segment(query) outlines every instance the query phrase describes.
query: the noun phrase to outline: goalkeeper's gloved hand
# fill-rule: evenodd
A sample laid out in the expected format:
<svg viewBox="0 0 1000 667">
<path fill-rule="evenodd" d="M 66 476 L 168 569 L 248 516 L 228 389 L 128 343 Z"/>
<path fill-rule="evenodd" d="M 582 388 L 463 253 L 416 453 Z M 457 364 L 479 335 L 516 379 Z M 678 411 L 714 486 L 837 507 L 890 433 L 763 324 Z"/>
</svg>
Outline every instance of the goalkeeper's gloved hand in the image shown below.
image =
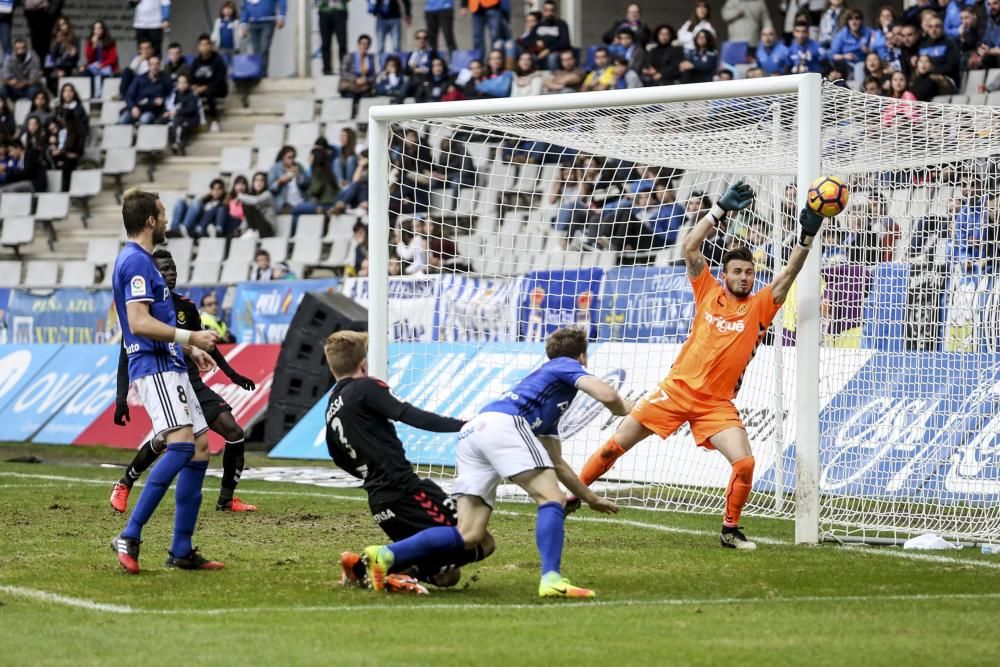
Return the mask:
<svg viewBox="0 0 1000 667">
<path fill-rule="evenodd" d="M 113 420 L 116 425 L 125 426 L 126 422 L 130 421 L 130 415 L 127 401 L 116 401 L 116 405 Z"/>
<path fill-rule="evenodd" d="M 229 377 L 236 385 L 247 391 L 255 391 L 255 383 L 249 378 L 236 373 Z"/>
<path fill-rule="evenodd" d="M 800 244 L 807 247 L 811 246 L 813 238 L 819 233 L 823 221 L 823 217 L 808 207 L 804 207 L 800 213 L 799 222 L 801 227 L 801 231 L 799 239 Z"/>
<path fill-rule="evenodd" d="M 749 206 L 752 202 L 754 197 L 754 193 L 750 186 L 744 183 L 740 180 L 730 186 L 718 201 L 718 204 L 725 212 L 741 210 Z"/>
</svg>

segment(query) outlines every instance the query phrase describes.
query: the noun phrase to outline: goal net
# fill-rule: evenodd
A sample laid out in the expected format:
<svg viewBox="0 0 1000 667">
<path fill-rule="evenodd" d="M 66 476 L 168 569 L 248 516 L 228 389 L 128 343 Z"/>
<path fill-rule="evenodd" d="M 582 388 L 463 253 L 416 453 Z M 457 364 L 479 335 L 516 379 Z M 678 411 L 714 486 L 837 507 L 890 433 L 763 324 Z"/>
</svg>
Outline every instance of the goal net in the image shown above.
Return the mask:
<svg viewBox="0 0 1000 667">
<path fill-rule="evenodd" d="M 805 183 L 821 173 L 842 176 L 852 188 L 849 209 L 825 226 L 816 270 L 804 272 L 747 370 L 737 400 L 758 464 L 746 514 L 810 521 L 815 534 L 840 538 L 897 539 L 929 530 L 977 542 L 1000 537 L 1000 425 L 998 415 L 1000 293 L 995 270 L 1000 227 L 996 182 L 1000 116 L 994 109 L 894 101 L 823 85 L 820 104 L 806 104 L 793 79 L 773 80 L 512 100 L 376 108 L 369 129 L 371 160 L 371 277 L 364 287 L 372 310 L 372 366 L 402 396 L 424 408 L 467 418 L 544 361 L 544 337 L 561 326 L 585 326 L 590 336 L 589 369 L 633 399 L 665 377 L 687 334 L 694 311 L 679 242 L 731 182 L 742 178 L 757 192 L 753 207 L 731 218 L 703 248 L 714 272 L 725 249 L 742 244 L 753 250 L 760 288 L 784 263 L 795 242 Z M 665 441 L 654 436 L 630 451 L 600 483 L 602 492 L 626 505 L 721 514 L 730 467 L 720 454 L 696 447 L 686 426 Z M 578 396 L 560 421 L 564 452 L 575 470 L 613 433 L 618 421 L 586 396 Z M 453 476 L 455 438 L 403 428 L 409 456 L 424 473 Z M 798 132 L 809 121 L 816 132 Z"/>
</svg>

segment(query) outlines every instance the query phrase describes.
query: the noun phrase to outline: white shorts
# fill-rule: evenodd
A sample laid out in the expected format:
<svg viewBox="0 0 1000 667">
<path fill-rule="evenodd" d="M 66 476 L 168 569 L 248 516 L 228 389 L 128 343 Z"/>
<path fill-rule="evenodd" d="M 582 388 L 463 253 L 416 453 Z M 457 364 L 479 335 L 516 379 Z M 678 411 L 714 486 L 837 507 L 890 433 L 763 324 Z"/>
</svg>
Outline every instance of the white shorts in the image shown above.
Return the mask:
<svg viewBox="0 0 1000 667">
<path fill-rule="evenodd" d="M 196 397 L 187 374 L 175 371 L 169 371 L 140 377 L 135 383 L 141 402 L 151 418 L 154 436 L 188 426 L 192 426 L 196 436 L 208 430 L 202 409 Z"/>
<path fill-rule="evenodd" d="M 478 496 L 493 508 L 495 504 L 497 486 L 502 478 L 509 478 L 526 471 L 553 467 L 550 457 L 544 447 L 533 434 L 527 422 L 522 417 L 493 412 L 487 412 L 479 415 L 467 423 L 460 433 L 456 454 L 457 475 L 452 494 Z"/>
</svg>

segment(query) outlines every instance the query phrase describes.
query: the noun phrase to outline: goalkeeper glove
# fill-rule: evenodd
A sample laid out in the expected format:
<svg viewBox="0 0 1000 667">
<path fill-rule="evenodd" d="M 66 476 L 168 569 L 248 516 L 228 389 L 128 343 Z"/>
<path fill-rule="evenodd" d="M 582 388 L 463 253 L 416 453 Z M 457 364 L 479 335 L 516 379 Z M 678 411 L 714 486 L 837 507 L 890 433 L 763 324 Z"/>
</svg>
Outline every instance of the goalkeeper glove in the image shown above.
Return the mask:
<svg viewBox="0 0 1000 667">
<path fill-rule="evenodd" d="M 116 425 L 125 426 L 130 420 L 130 414 L 127 402 L 125 401 L 116 401 L 116 408 L 114 414 L 113 420 Z"/>
<path fill-rule="evenodd" d="M 738 180 L 735 184 L 731 185 L 718 201 L 718 205 L 726 212 L 745 209 L 750 205 L 754 197 L 754 193 L 750 186 Z"/>
<path fill-rule="evenodd" d="M 806 247 L 810 247 L 813 239 L 819 232 L 824 218 L 808 207 L 804 207 L 800 213 L 799 221 L 801 228 L 799 243 Z"/>
</svg>

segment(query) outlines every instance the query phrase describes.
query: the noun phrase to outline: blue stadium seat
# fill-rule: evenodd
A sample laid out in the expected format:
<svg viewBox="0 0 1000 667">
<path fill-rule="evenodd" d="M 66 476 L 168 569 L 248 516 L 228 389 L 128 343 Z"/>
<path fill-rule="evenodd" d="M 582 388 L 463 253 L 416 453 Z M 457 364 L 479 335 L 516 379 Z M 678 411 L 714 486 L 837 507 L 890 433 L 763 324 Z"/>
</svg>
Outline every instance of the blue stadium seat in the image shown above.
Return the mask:
<svg viewBox="0 0 1000 667">
<path fill-rule="evenodd" d="M 463 69 L 467 68 L 472 61 L 478 58 L 478 52 L 474 50 L 454 50 L 451 55 L 450 64 L 450 69 L 452 73 L 458 73 Z"/>
<path fill-rule="evenodd" d="M 720 59 L 722 63 L 733 65 L 745 63 L 747 61 L 748 49 L 748 43 L 744 41 L 727 41 L 722 44 L 720 52 Z"/>
</svg>

